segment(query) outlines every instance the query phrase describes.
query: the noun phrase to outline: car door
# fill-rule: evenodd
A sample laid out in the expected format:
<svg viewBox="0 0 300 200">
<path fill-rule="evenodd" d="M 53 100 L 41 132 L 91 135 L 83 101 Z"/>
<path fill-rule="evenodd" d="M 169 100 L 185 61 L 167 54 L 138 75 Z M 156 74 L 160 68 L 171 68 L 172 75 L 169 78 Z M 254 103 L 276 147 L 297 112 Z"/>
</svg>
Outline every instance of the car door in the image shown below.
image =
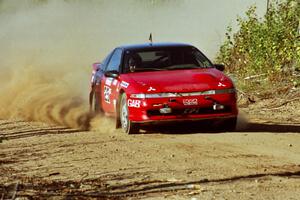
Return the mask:
<svg viewBox="0 0 300 200">
<path fill-rule="evenodd" d="M 118 82 L 119 84 L 118 78 L 116 78 L 108 77 L 104 76 L 101 82 L 102 90 L 102 106 L 104 111 L 108 113 L 114 113 L 118 96 L 117 88 Z M 113 53 L 111 58 L 106 67 L 105 72 L 112 71 L 120 72 L 120 68 L 122 56 L 122 49 L 117 48 Z"/>
</svg>

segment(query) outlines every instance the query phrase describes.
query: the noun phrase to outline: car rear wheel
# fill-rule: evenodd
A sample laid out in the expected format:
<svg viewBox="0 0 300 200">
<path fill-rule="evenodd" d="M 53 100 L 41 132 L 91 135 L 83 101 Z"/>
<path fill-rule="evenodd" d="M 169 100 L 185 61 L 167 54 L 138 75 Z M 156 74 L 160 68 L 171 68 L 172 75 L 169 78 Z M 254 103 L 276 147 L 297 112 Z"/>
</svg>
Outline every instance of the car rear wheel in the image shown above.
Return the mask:
<svg viewBox="0 0 300 200">
<path fill-rule="evenodd" d="M 121 97 L 120 106 L 120 115 L 119 113 L 120 119 L 121 127 L 126 134 L 135 134 L 139 132 L 139 130 L 138 125 L 134 123 L 129 120 L 129 110 L 128 110 L 126 94 L 124 92 Z"/>
<path fill-rule="evenodd" d="M 101 103 L 101 99 L 100 101 L 101 97 L 100 93 L 96 92 L 95 91 L 94 98 L 94 109 L 95 113 L 99 113 L 102 112 Z"/>
</svg>

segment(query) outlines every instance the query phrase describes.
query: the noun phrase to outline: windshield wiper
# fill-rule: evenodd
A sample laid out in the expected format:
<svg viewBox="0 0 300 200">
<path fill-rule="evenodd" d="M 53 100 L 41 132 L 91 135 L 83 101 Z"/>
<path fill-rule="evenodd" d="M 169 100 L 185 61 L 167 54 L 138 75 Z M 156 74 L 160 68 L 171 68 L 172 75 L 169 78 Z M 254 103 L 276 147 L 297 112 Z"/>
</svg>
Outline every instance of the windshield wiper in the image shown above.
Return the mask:
<svg viewBox="0 0 300 200">
<path fill-rule="evenodd" d="M 166 69 L 158 68 L 137 68 L 134 70 L 139 71 L 145 71 L 150 70 L 159 71 L 164 70 Z"/>
<path fill-rule="evenodd" d="M 187 66 L 179 65 L 181 66 L 175 65 L 167 67 L 164 68 L 169 70 L 176 69 L 198 69 L 201 67 L 195 66 Z"/>
</svg>

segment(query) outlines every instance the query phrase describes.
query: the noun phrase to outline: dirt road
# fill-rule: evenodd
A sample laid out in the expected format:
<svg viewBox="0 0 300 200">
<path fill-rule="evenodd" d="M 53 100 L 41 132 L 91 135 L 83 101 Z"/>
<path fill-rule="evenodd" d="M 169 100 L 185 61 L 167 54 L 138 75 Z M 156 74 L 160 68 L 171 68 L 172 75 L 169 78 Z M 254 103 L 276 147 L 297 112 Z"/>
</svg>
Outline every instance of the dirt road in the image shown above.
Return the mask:
<svg viewBox="0 0 300 200">
<path fill-rule="evenodd" d="M 182 125 L 169 127 L 167 132 L 165 127 L 138 135 L 124 135 L 118 130 L 111 129 L 111 122 L 106 119 L 98 119 L 102 123 L 97 130 L 81 132 L 77 130 L 34 122 L 27 122 L 15 119 L 0 121 L 0 132 L 5 139 L 0 145 L 0 199 L 16 197 L 20 199 L 41 198 L 61 199 L 70 198 L 85 199 L 89 198 L 120 199 L 128 198 L 133 199 L 224 199 L 300 199 L 300 122 L 286 120 L 272 125 L 271 121 L 256 118 L 248 122 L 241 118 L 239 131 L 230 133 L 212 133 L 200 127 L 191 129 L 191 125 Z"/>
</svg>

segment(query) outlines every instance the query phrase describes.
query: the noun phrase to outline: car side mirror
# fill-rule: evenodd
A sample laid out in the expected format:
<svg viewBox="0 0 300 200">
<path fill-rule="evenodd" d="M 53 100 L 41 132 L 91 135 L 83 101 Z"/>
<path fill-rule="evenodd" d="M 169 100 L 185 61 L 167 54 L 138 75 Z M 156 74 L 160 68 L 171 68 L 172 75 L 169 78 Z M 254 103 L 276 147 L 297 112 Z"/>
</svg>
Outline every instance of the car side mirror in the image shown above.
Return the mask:
<svg viewBox="0 0 300 200">
<path fill-rule="evenodd" d="M 107 77 L 116 78 L 120 77 L 119 76 L 119 72 L 115 70 L 111 71 L 106 71 L 104 75 Z"/>
<path fill-rule="evenodd" d="M 214 64 L 214 67 L 220 71 L 224 71 L 225 67 L 223 64 Z"/>
<path fill-rule="evenodd" d="M 92 66 L 93 70 L 97 71 L 98 70 L 101 68 L 101 63 L 99 62 L 95 62 L 97 63 L 93 63 Z"/>
</svg>

